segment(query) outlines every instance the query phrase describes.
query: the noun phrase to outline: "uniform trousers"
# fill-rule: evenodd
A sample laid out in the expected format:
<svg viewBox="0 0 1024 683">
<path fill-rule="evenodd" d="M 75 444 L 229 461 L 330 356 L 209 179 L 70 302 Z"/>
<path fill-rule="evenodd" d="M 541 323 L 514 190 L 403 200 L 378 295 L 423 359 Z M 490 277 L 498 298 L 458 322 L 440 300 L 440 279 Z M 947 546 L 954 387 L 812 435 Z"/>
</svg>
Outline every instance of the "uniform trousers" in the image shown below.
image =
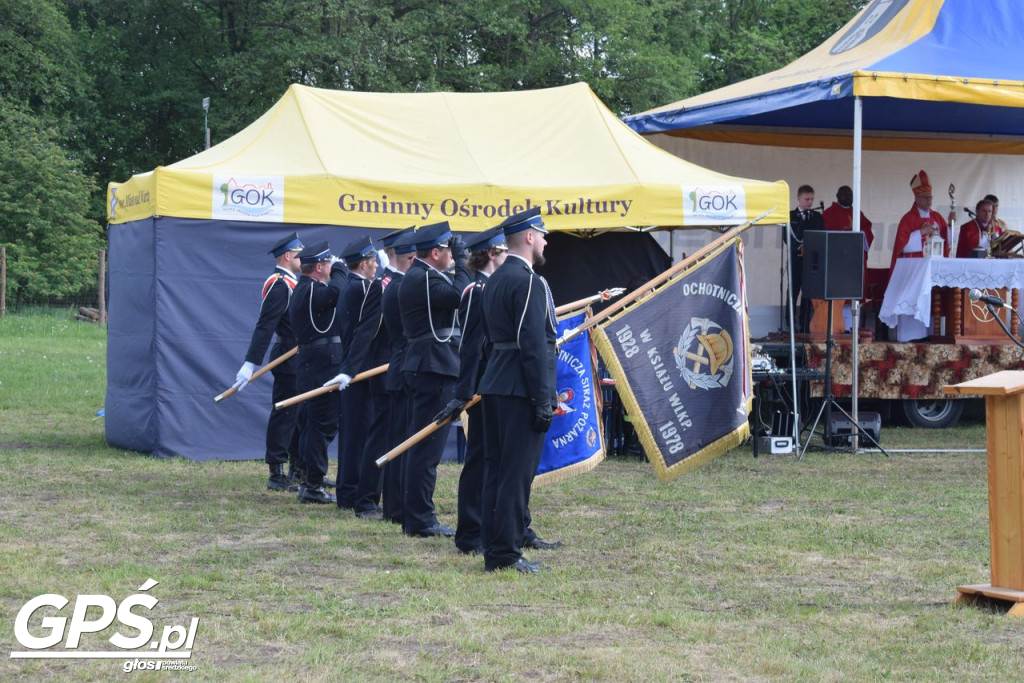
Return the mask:
<svg viewBox="0 0 1024 683">
<path fill-rule="evenodd" d="M 484 430 L 485 430 L 483 503 L 483 538 L 485 569 L 491 570 L 514 565 L 521 557 L 527 527 L 530 491 L 543 448 L 545 434 L 533 430 L 531 426 L 534 408 L 530 399 L 511 396 L 483 395 Z"/>
<path fill-rule="evenodd" d="M 302 468 L 297 464 L 299 435 L 297 425 L 299 405 L 294 405 L 280 410 L 271 410 L 267 425 L 265 462 L 269 465 L 284 465 L 290 461 L 293 468 Z M 296 377 L 293 373 L 279 374 L 275 372 L 273 376 L 272 399 L 274 404 L 296 395 Z"/>
<path fill-rule="evenodd" d="M 402 472 L 402 454 L 397 461 L 392 461 L 383 467 L 383 473 L 382 510 L 385 520 L 401 524 L 402 519 L 402 511 L 404 491 Z M 408 394 L 404 391 L 389 391 L 390 401 L 390 416 L 389 449 L 404 441 L 410 435 L 411 431 L 408 419 Z"/>
<path fill-rule="evenodd" d="M 401 456 L 404 492 L 403 499 L 402 525 L 404 533 L 413 534 L 421 532 L 437 524 L 433 498 L 436 481 L 436 469 L 442 457 L 450 427 L 450 422 L 418 443 Z M 456 378 L 429 372 L 403 372 L 404 381 L 409 392 L 409 424 L 413 430 L 418 430 L 428 425 L 454 396 Z"/>
<path fill-rule="evenodd" d="M 328 447 L 338 434 L 339 394 L 335 390 L 304 402 L 304 422 L 299 441 L 299 450 L 308 485 L 315 488 L 321 485 L 328 469 Z M 300 350 L 297 376 L 297 391 L 304 392 L 319 387 L 337 374 L 340 363 L 340 345 L 329 345 Z"/>
<path fill-rule="evenodd" d="M 358 382 L 341 391 L 340 400 L 340 432 L 337 451 L 338 457 L 338 478 L 336 484 L 337 507 L 342 508 L 353 508 L 361 469 L 363 448 L 366 442 L 367 429 L 370 419 L 367 382 Z"/>
<path fill-rule="evenodd" d="M 367 431 L 361 457 L 359 478 L 353 501 L 355 512 L 368 512 L 376 509 L 381 499 L 384 470 L 376 466 L 376 459 L 385 453 L 390 449 L 390 395 L 385 391 L 374 391 L 370 390 L 368 403 L 371 422 Z"/>
<path fill-rule="evenodd" d="M 467 410 L 468 420 L 465 459 L 458 485 L 457 514 L 457 525 L 454 544 L 461 550 L 467 552 L 482 549 L 482 510 L 484 463 L 484 432 L 482 403 L 478 403 Z"/>
</svg>

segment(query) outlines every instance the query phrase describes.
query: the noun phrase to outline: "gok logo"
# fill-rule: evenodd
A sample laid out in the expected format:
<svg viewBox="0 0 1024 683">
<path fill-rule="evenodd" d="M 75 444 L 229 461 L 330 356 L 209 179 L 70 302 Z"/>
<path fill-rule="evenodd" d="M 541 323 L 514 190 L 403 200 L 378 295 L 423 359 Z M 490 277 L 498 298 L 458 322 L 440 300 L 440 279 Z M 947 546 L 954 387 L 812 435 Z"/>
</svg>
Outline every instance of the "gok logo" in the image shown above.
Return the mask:
<svg viewBox="0 0 1024 683">
<path fill-rule="evenodd" d="M 695 223 L 703 222 L 708 224 L 731 223 L 740 218 L 744 217 L 746 212 L 745 199 L 745 193 L 741 187 L 695 187 L 685 194 L 686 198 L 684 202 L 684 216 Z"/>
<path fill-rule="evenodd" d="M 255 177 L 215 176 L 211 212 L 213 218 L 228 218 L 265 221 L 283 220 L 284 181 L 282 177 L 265 176 Z"/>
<path fill-rule="evenodd" d="M 159 583 L 150 578 L 139 589 L 139 593 L 126 597 L 119 605 L 108 595 L 77 595 L 70 620 L 65 616 L 43 616 L 37 627 L 42 630 L 33 633 L 30 624 L 37 612 L 46 608 L 55 609 L 58 614 L 70 603 L 66 597 L 55 594 L 43 594 L 29 600 L 20 610 L 15 620 L 14 633 L 17 640 L 26 650 L 11 652 L 11 659 L 125 659 L 123 671 L 195 668 L 183 666 L 190 657 L 200 618 L 192 618 L 187 628 L 183 625 L 165 625 L 159 639 L 154 639 L 154 626 L 149 617 L 136 613 L 134 609 L 143 608 L 151 612 L 160 600 L 146 592 Z M 111 626 L 116 621 L 122 626 L 139 633 L 133 636 L 125 635 L 121 627 L 107 641 L 118 650 L 79 650 L 83 634 L 97 633 Z M 64 650 L 45 651 L 63 642 Z M 147 645 L 151 651 L 137 650 Z"/>
</svg>

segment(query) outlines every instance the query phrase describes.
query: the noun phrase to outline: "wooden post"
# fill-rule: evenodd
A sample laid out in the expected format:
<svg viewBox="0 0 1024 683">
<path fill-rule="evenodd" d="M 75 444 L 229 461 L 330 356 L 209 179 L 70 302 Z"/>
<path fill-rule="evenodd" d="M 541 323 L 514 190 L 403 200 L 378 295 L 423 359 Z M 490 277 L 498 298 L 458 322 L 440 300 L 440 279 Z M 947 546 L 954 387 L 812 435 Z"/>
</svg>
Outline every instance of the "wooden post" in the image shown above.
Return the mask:
<svg viewBox="0 0 1024 683">
<path fill-rule="evenodd" d="M 99 324 L 102 326 L 106 324 L 107 320 L 105 301 L 105 281 L 106 259 L 106 254 L 105 250 L 100 250 L 99 255 L 99 268 L 98 291 Z"/>
<path fill-rule="evenodd" d="M 0 246 L 0 317 L 4 317 L 6 314 L 6 285 L 7 279 L 6 272 L 6 246 Z"/>
<path fill-rule="evenodd" d="M 1008 614 L 1024 618 L 1024 500 L 1024 371 L 1003 371 L 955 385 L 943 387 L 946 394 L 980 395 L 985 397 L 987 446 L 991 571 L 991 584 L 958 586 L 957 602 L 971 603 L 987 598 L 1013 603 Z"/>
</svg>

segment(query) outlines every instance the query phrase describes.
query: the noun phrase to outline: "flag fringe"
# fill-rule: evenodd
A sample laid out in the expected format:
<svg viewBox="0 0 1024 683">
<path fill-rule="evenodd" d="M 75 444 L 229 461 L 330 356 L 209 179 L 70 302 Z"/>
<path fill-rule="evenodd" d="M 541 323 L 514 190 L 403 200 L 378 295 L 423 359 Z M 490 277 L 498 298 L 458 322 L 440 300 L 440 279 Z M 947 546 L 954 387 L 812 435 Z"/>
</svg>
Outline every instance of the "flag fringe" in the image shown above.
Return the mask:
<svg viewBox="0 0 1024 683">
<path fill-rule="evenodd" d="M 605 452 L 603 448 L 584 460 L 573 464 L 569 466 L 554 470 L 535 476 L 532 486 L 535 488 L 557 483 L 576 476 L 590 472 L 598 466 L 605 458 Z"/>
</svg>

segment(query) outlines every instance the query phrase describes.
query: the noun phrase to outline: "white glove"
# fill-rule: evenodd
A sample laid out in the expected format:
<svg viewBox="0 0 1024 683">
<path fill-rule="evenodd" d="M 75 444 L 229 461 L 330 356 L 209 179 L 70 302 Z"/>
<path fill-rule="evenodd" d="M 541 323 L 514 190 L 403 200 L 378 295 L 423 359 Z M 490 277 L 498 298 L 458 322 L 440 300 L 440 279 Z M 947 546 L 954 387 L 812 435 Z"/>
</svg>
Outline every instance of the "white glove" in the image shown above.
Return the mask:
<svg viewBox="0 0 1024 683">
<path fill-rule="evenodd" d="M 236 375 L 236 380 L 233 386 L 236 390 L 241 391 L 250 381 L 253 373 L 257 366 L 249 361 L 245 362 Z"/>
<path fill-rule="evenodd" d="M 377 254 L 381 270 L 385 269 L 391 264 L 386 254 L 385 250 L 381 249 L 377 251 Z"/>
<path fill-rule="evenodd" d="M 336 256 L 332 255 L 331 258 L 330 262 L 332 266 L 337 263 L 343 262 L 342 261 L 342 259 L 341 259 Z"/>
<path fill-rule="evenodd" d="M 339 391 L 344 390 L 352 380 L 351 376 L 342 373 L 324 383 L 323 387 L 326 387 L 337 384 Z"/>
</svg>

